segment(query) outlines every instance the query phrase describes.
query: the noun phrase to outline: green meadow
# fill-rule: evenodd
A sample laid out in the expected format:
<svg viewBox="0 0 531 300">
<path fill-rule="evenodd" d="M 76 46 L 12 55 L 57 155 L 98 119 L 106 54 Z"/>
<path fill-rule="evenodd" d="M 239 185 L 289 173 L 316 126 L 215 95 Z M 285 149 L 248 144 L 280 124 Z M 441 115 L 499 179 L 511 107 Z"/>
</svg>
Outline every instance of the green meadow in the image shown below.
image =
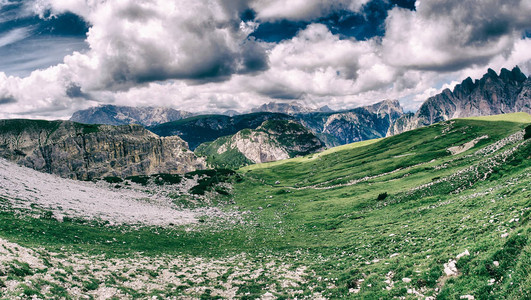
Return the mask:
<svg viewBox="0 0 531 300">
<path fill-rule="evenodd" d="M 188 280 L 177 287 L 169 284 L 157 290 L 126 287 L 132 277 L 116 276 L 113 280 L 98 278 L 94 270 L 82 275 L 73 269 L 64 280 L 87 295 L 104 285 L 118 289 L 124 297 L 137 298 L 159 297 L 166 298 L 187 296 L 204 299 L 227 298 L 220 291 L 234 289 L 235 298 L 258 299 L 268 292 L 277 299 L 305 298 L 386 299 L 458 299 L 469 294 L 477 299 L 531 299 L 531 138 L 531 116 L 524 113 L 497 116 L 450 120 L 387 138 L 361 142 L 329 149 L 317 154 L 264 164 L 247 166 L 234 172 L 222 171 L 205 174 L 200 190 L 221 200 L 217 202 L 223 210 L 239 213 L 241 217 L 231 222 L 206 216 L 196 224 L 181 226 L 111 226 L 102 222 L 67 218 L 60 222 L 43 209 L 15 210 L 0 193 L 0 238 L 39 252 L 44 257 L 50 253 L 91 257 L 95 260 L 148 259 L 179 257 L 221 261 L 225 269 L 219 277 L 207 280 L 207 269 L 197 275 L 204 281 Z M 0 269 L 0 288 L 10 282 L 21 282 L 16 295 L 74 298 L 57 283 L 46 280 L 26 282 L 28 277 L 62 268 L 52 263 L 43 270 L 35 271 L 22 264 Z M 271 265 L 284 266 L 288 270 L 304 270 L 296 281 L 277 271 L 265 276 Z M 453 155 L 448 149 L 472 142 L 472 146 Z M 445 270 L 453 260 L 457 271 L 449 275 Z M 242 261 L 249 274 L 234 271 Z M 165 269 L 161 267 L 152 274 L 155 278 Z M 56 291 L 43 288 L 57 285 Z M 218 184 L 226 187 L 221 193 Z M 226 286 L 229 277 L 235 280 Z M 230 259 L 244 255 L 245 259 Z M 5 294 L 7 300 L 15 294 Z"/>
</svg>

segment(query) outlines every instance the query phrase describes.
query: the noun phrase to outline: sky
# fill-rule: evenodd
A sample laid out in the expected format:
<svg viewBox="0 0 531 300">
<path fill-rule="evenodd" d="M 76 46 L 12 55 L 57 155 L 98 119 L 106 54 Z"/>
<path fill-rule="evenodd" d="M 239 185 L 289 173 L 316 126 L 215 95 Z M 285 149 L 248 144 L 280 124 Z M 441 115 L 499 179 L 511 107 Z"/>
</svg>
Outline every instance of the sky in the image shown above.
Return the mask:
<svg viewBox="0 0 531 300">
<path fill-rule="evenodd" d="M 296 102 L 316 108 L 326 105 L 337 110 L 371 104 L 386 99 L 398 99 L 406 111 L 415 111 L 427 98 L 455 85 L 467 77 L 480 78 L 490 67 L 498 72 L 504 67 L 510 69 L 517 65 L 529 76 L 531 69 L 531 0 L 525 0 L 334 0 L 0 0 L 0 118 L 25 118 L 66 119 L 76 110 L 104 104 L 136 106 L 164 106 L 193 112 L 212 113 L 233 110 L 243 112 L 266 102 Z"/>
</svg>

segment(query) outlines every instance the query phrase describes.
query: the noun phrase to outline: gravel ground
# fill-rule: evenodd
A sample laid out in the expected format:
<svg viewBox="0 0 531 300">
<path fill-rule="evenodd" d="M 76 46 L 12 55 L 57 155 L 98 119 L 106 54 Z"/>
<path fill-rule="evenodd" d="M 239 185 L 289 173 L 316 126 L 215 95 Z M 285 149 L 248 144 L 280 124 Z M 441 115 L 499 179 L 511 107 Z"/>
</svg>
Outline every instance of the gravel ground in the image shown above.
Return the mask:
<svg viewBox="0 0 531 300">
<path fill-rule="evenodd" d="M 30 208 L 31 204 L 52 211 L 56 218 L 61 219 L 65 216 L 72 217 L 81 217 L 87 219 L 99 219 L 107 221 L 111 224 L 135 224 L 163 226 L 171 224 L 176 225 L 184 225 L 197 222 L 199 216 L 223 217 L 225 213 L 218 208 L 184 209 L 173 203 L 172 199 L 161 193 L 154 193 L 141 187 L 115 189 L 111 185 L 104 182 L 95 183 L 91 182 L 84 182 L 61 178 L 57 176 L 40 172 L 0 159 L 0 196 L 8 200 L 14 208 Z M 184 181 L 182 185 L 187 186 L 190 182 Z"/>
</svg>

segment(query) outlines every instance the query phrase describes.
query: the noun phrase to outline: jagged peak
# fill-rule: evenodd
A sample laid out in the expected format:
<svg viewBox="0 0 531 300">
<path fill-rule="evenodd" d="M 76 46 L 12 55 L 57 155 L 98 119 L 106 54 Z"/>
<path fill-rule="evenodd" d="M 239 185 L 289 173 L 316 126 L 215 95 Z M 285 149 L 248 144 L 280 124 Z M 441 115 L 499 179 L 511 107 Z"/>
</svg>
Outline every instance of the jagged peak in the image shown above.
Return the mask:
<svg viewBox="0 0 531 300">
<path fill-rule="evenodd" d="M 489 68 L 487 71 L 487 73 L 482 77 L 486 77 L 497 78 L 498 76 L 498 74 L 493 69 Z"/>
<path fill-rule="evenodd" d="M 516 66 L 512 69 L 511 74 L 513 79 L 514 77 L 514 80 L 522 82 L 526 80 L 527 80 L 527 76 L 522 72 L 518 66 Z"/>
</svg>

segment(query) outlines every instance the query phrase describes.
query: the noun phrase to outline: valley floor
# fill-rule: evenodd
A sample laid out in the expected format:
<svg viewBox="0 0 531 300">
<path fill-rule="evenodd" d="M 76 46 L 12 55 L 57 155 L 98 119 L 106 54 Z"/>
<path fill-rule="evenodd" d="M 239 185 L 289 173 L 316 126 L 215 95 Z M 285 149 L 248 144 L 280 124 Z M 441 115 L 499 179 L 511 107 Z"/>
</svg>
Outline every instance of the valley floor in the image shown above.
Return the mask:
<svg viewBox="0 0 531 300">
<path fill-rule="evenodd" d="M 191 299 L 237 298 L 246 299 L 393 299 L 531 299 L 531 158 L 531 116 L 515 122 L 509 117 L 493 120 L 452 120 L 377 141 L 309 157 L 243 168 L 224 186 L 229 192 L 216 193 L 215 188 L 201 196 L 186 195 L 186 190 L 199 182 L 200 178 L 187 179 L 175 186 L 116 186 L 105 182 L 86 183 L 63 180 L 0 161 L 0 298 L 41 298 L 106 299 L 110 298 Z M 213 206 L 210 197 L 222 199 Z"/>
</svg>

